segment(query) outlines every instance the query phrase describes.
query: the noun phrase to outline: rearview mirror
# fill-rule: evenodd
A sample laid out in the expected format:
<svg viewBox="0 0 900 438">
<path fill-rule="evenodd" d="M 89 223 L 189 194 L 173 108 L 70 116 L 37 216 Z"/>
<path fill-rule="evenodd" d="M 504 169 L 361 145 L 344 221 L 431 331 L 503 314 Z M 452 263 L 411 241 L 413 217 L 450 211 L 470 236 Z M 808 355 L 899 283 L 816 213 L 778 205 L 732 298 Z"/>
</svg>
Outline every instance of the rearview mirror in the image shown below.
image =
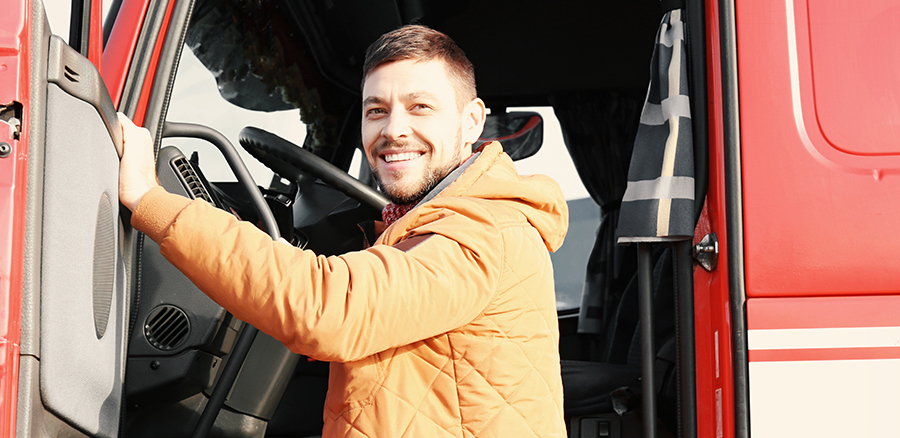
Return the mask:
<svg viewBox="0 0 900 438">
<path fill-rule="evenodd" d="M 505 152 L 514 160 L 518 160 L 530 157 L 540 149 L 543 139 L 543 121 L 541 115 L 535 112 L 500 112 L 487 115 L 484 130 L 475 147 L 480 147 L 484 142 L 497 141 L 501 143 Z"/>
</svg>

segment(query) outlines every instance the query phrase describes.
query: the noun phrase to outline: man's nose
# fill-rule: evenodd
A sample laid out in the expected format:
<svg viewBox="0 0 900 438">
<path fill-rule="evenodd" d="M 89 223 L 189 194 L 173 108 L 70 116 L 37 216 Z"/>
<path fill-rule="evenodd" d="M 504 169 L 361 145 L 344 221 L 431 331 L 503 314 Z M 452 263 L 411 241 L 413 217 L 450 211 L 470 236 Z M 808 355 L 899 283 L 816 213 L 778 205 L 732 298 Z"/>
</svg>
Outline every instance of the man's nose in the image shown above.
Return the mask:
<svg viewBox="0 0 900 438">
<path fill-rule="evenodd" d="M 411 129 L 409 117 L 401 111 L 393 111 L 388 117 L 388 119 L 382 131 L 382 136 L 390 140 L 396 140 L 407 137 L 411 134 Z"/>
</svg>

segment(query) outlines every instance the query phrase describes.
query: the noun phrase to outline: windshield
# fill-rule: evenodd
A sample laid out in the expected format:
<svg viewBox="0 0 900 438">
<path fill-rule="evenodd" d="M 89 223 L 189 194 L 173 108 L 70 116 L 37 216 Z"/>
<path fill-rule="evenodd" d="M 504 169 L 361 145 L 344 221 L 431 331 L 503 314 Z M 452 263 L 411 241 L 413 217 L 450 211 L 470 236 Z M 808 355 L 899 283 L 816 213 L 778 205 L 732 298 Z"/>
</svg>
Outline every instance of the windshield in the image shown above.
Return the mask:
<svg viewBox="0 0 900 438">
<path fill-rule="evenodd" d="M 510 111 L 532 111 L 540 113 L 544 122 L 544 140 L 540 150 L 534 155 L 516 162 L 516 167 L 520 174 L 546 174 L 558 182 L 567 201 L 569 209 L 569 227 L 563 246 L 551 255 L 554 271 L 557 305 L 558 310 L 576 309 L 580 306 L 587 262 L 594 244 L 597 230 L 600 223 L 600 208 L 590 197 L 577 172 L 571 157 L 565 146 L 560 125 L 551 107 L 528 107 L 524 108 L 511 108 Z"/>
</svg>

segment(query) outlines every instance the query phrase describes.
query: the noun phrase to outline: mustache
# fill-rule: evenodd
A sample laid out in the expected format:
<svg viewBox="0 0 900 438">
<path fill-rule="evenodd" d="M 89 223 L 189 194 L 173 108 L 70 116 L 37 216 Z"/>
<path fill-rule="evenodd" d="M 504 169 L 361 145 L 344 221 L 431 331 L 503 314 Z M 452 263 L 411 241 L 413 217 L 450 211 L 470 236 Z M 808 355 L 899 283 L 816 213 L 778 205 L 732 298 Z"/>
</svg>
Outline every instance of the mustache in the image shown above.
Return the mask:
<svg viewBox="0 0 900 438">
<path fill-rule="evenodd" d="M 431 149 L 429 145 L 412 140 L 408 140 L 408 139 L 393 141 L 385 139 L 378 143 L 373 150 L 373 156 L 380 156 L 384 151 L 408 149 L 412 148 L 418 150 L 430 151 Z"/>
</svg>

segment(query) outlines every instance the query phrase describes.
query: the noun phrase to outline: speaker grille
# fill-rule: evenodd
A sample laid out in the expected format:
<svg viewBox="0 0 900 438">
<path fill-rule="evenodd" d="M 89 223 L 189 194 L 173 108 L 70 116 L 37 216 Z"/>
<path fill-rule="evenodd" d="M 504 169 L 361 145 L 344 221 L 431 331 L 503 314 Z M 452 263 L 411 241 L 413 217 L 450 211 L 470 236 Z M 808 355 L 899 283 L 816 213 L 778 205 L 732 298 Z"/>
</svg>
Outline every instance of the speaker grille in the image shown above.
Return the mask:
<svg viewBox="0 0 900 438">
<path fill-rule="evenodd" d="M 108 323 L 114 287 L 116 261 L 115 222 L 112 207 L 109 196 L 104 192 L 101 196 L 98 209 L 94 240 L 92 282 L 93 317 L 95 326 L 96 339 L 101 339 L 105 333 Z"/>
<path fill-rule="evenodd" d="M 169 351 L 174 349 L 181 345 L 186 339 L 190 332 L 190 325 L 188 317 L 180 308 L 170 305 L 162 305 L 153 309 L 148 316 L 144 328 L 144 334 L 149 343 L 156 348 L 165 351 Z"/>
</svg>

